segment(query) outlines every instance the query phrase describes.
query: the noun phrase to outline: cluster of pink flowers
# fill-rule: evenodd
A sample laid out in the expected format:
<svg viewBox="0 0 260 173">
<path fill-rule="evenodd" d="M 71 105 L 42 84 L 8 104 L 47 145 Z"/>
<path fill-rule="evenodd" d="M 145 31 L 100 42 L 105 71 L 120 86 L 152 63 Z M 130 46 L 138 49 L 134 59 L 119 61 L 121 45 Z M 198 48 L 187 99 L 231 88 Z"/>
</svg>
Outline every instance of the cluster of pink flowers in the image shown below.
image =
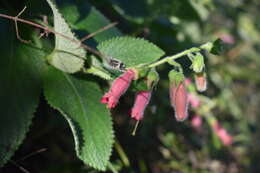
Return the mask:
<svg viewBox="0 0 260 173">
<path fill-rule="evenodd" d="M 194 107 L 198 107 L 200 103 L 196 96 L 192 94 L 188 94 L 186 90 L 186 86 L 185 85 L 191 83 L 187 79 L 185 82 L 183 74 L 173 70 L 169 73 L 170 83 L 169 89 L 170 95 L 170 101 L 172 106 L 175 110 L 175 116 L 177 121 L 184 121 L 188 116 L 188 102 Z M 124 73 L 113 81 L 112 85 L 109 91 L 105 93 L 101 100 L 101 103 L 107 104 L 107 108 L 111 109 L 116 106 L 120 98 L 126 91 L 129 87 L 131 83 L 135 79 L 137 75 L 137 71 L 133 69 L 129 69 Z M 131 117 L 137 120 L 142 120 L 145 109 L 150 101 L 152 89 L 151 89 L 147 91 L 141 91 L 137 92 L 134 105 L 130 112 Z M 148 80 L 147 83 L 151 88 L 150 84 L 157 80 L 155 75 L 153 73 L 149 73 L 153 75 L 151 75 L 151 81 Z"/>
<path fill-rule="evenodd" d="M 107 108 L 110 108 L 108 109 L 114 108 L 117 104 L 120 98 L 126 91 L 129 87 L 132 81 L 133 80 L 134 80 L 136 75 L 136 71 L 131 69 L 129 69 L 123 74 L 114 80 L 110 89 L 101 99 L 101 103 L 107 104 Z M 140 121 L 143 117 L 145 109 L 149 103 L 151 96 L 151 91 L 138 91 L 136 95 L 135 102 L 133 107 L 130 111 L 130 116 L 135 119 Z"/>
<path fill-rule="evenodd" d="M 186 86 L 189 86 L 191 84 L 191 80 L 189 79 L 184 80 L 183 74 L 172 70 L 169 74 L 170 84 L 169 88 L 170 96 L 170 101 L 172 106 L 175 110 L 175 116 L 177 121 L 184 121 L 188 116 L 188 104 L 190 103 L 193 108 L 198 108 L 201 104 L 198 96 L 192 93 L 187 93 Z M 101 103 L 107 104 L 108 109 L 114 108 L 117 104 L 120 98 L 126 91 L 129 87 L 131 83 L 135 79 L 137 75 L 137 70 L 129 69 L 124 73 L 113 81 L 112 85 L 109 91 L 105 93 L 101 100 L 100 99 Z M 149 103 L 151 96 L 152 91 L 152 87 L 147 91 L 139 91 L 137 92 L 134 105 L 130 111 L 130 116 L 136 120 L 140 120 L 143 119 L 145 109 Z M 223 144 L 227 146 L 232 144 L 232 138 L 223 127 L 222 128 L 216 119 L 215 122 L 212 126 L 213 130 L 223 143 Z M 206 78 L 205 74 L 200 74 L 195 78 L 196 82 L 197 88 L 200 92 L 206 89 Z M 194 115 L 191 122 L 193 127 L 198 130 L 200 130 L 202 123 L 202 119 L 200 115 Z M 152 76 L 151 81 L 147 80 L 148 84 L 152 83 L 157 80 L 156 77 Z"/>
<path fill-rule="evenodd" d="M 212 126 L 214 132 L 220 139 L 225 146 L 227 146 L 231 145 L 233 141 L 232 136 L 230 136 L 226 130 L 226 129 L 223 128 L 217 120 L 214 120 L 214 122 Z M 197 114 L 192 117 L 191 124 L 197 131 L 199 131 L 201 130 L 202 122 L 202 117 L 199 115 Z M 201 104 L 199 99 L 196 95 L 192 93 L 188 93 L 188 101 L 191 105 L 194 108 L 198 108 L 200 105 Z M 201 76 L 198 76 L 197 80 L 196 85 L 200 85 L 196 87 L 199 88 L 205 88 L 205 79 L 202 74 Z M 187 86 L 191 84 L 191 80 L 186 78 L 185 83 Z"/>
</svg>

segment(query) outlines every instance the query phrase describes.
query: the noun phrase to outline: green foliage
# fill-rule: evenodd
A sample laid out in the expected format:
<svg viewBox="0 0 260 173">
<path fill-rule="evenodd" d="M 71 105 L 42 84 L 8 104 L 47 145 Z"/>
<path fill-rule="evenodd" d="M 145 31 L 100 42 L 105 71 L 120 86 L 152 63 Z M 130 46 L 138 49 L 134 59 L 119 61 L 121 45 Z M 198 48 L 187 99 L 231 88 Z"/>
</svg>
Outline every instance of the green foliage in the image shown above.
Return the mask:
<svg viewBox="0 0 260 173">
<path fill-rule="evenodd" d="M 98 45 L 98 49 L 102 54 L 108 58 L 113 59 L 121 60 L 126 66 L 127 67 L 134 67 L 138 65 L 149 63 L 154 61 L 158 59 L 162 56 L 164 55 L 164 51 L 159 48 L 155 45 L 145 40 L 140 38 L 124 37 L 117 37 L 112 39 L 105 41 Z"/>
<path fill-rule="evenodd" d="M 57 34 L 55 34 L 55 48 L 54 50 L 48 57 L 49 62 L 54 66 L 59 69 L 65 72 L 72 73 L 74 73 L 82 69 L 84 65 L 84 62 L 83 57 L 84 59 L 86 53 L 84 49 L 80 47 L 80 42 L 72 42 L 74 41 L 67 39 L 70 38 L 76 41 L 78 41 L 61 15 L 52 0 L 47 0 L 53 12 L 54 18 L 54 29 L 55 31 L 64 35 L 68 37 L 69 38 L 63 38 L 65 37 Z"/>
<path fill-rule="evenodd" d="M 106 26 L 111 23 L 108 18 L 107 18 L 101 13 L 92 5 L 87 1 L 76 1 L 76 2 L 72 0 L 64 0 L 65 3 L 66 1 L 66 5 L 62 6 L 60 6 L 60 10 L 64 17 L 68 22 L 72 28 L 73 29 L 86 32 L 86 35 L 94 32 Z M 93 37 L 96 42 L 101 42 L 116 36 L 121 36 L 122 34 L 115 26 L 111 28 L 102 32 L 98 34 Z M 91 43 L 90 41 L 87 43 Z"/>
<path fill-rule="evenodd" d="M 110 156 L 113 140 L 112 122 L 108 111 L 105 106 L 99 103 L 99 99 L 101 98 L 102 94 L 97 85 L 93 82 L 88 81 L 85 79 L 81 79 L 74 77 L 50 67 L 47 72 L 44 78 L 44 91 L 46 99 L 51 106 L 61 112 L 69 123 L 74 136 L 76 152 L 79 158 L 89 165 L 97 169 L 105 170 Z"/>
<path fill-rule="evenodd" d="M 200 107 L 189 106 L 189 119 L 182 123 L 177 123 L 172 116 L 174 112 L 169 104 L 169 81 L 167 74 L 173 67 L 190 78 L 194 77 L 194 71 L 190 69 L 191 61 L 183 56 L 168 63 L 172 66 L 165 65 L 155 66 L 161 78 L 153 92 L 151 102 L 145 112 L 144 118 L 140 123 L 135 137 L 130 135 L 133 123 L 126 114 L 133 104 L 135 90 L 147 90 L 147 74 L 151 68 L 143 69 L 138 80 L 133 81 L 131 87 L 120 100 L 118 106 L 111 111 L 114 123 L 117 141 L 113 155 L 107 165 L 112 146 L 111 136 L 112 130 L 109 112 L 98 101 L 107 87 L 106 80 L 111 80 L 122 74 L 116 70 L 106 69 L 107 65 L 103 58 L 96 57 L 90 52 L 86 55 L 69 49 L 77 47 L 75 43 L 59 35 L 54 35 L 55 43 L 58 39 L 63 41 L 53 49 L 53 36 L 38 38 L 42 30 L 18 22 L 19 37 L 32 40 L 32 44 L 25 44 L 16 39 L 16 32 L 2 24 L 2 18 L 0 18 L 0 50 L 1 54 L 0 77 L 0 123 L 0 165 L 7 161 L 22 141 L 29 127 L 32 128 L 21 149 L 17 151 L 11 162 L 2 168 L 0 172 L 16 172 L 17 168 L 13 165 L 14 161 L 30 172 L 93 172 L 99 172 L 92 167 L 127 173 L 138 172 L 188 172 L 192 173 L 259 172 L 260 151 L 258 146 L 259 132 L 259 122 L 258 109 L 260 105 L 259 76 L 260 71 L 259 48 L 259 0 L 248 1 L 190 0 L 134 0 L 130 2 L 125 0 L 56 0 L 57 6 L 51 9 L 45 1 L 36 0 L 4 1 L 0 2 L 0 8 L 6 9 L 0 13 L 16 16 L 26 4 L 27 10 L 19 17 L 31 21 L 39 21 L 41 15 L 47 15 L 50 24 L 54 18 L 54 30 L 57 22 L 53 14 L 59 17 L 61 23 L 60 32 L 74 39 L 90 34 L 113 22 L 119 22 L 116 26 L 95 35 L 84 42 L 88 46 L 101 48 L 106 57 L 122 61 L 128 67 L 142 68 L 141 64 L 152 63 L 163 55 L 162 50 L 150 53 L 144 45 L 148 43 L 134 37 L 142 37 L 163 49 L 170 58 L 184 50 L 188 50 L 209 41 L 209 43 L 197 48 L 204 57 L 209 89 L 202 94 L 198 93 L 193 80 L 187 87 L 188 94 L 200 100 Z M 233 138 L 233 145 L 226 147 L 212 128 L 212 120 L 219 122 Z M 42 74 L 45 69 L 45 95 L 51 105 L 61 112 L 73 128 L 71 134 L 66 123 L 46 102 L 40 94 Z M 51 59 L 55 56 L 55 63 L 50 63 L 60 70 L 50 67 L 46 68 L 42 59 L 47 53 Z M 197 129 L 193 127 L 193 115 L 199 115 L 202 119 L 202 125 Z M 30 155 L 35 149 L 45 147 L 49 151 Z M 195 71 L 202 71 L 202 58 L 195 65 Z M 75 96 L 72 88 L 67 79 L 71 80 L 79 96 Z M 73 137 L 77 154 L 86 165 L 74 156 Z M 97 148 L 93 149 L 94 141 L 98 141 Z M 33 125 L 29 126 L 35 111 Z M 222 40 L 210 43 L 218 37 Z M 116 41 L 124 38 L 131 41 Z M 83 120 L 90 117 L 91 122 Z M 41 103 L 36 109 L 39 98 Z M 67 56 L 72 63 L 65 60 Z M 52 55 L 46 52 L 53 50 Z M 63 31 L 70 31 L 68 35 Z M 180 80 L 185 79 L 182 74 Z M 219 56 L 206 53 L 210 52 Z M 120 37 L 126 35 L 132 37 Z M 109 133 L 110 137 L 105 136 Z"/>
<path fill-rule="evenodd" d="M 42 51 L 29 46 L 18 44 L 13 36 L 8 35 L 4 32 L 0 32 L 0 36 L 3 40 L 1 42 L 1 57 L 0 80 L 0 103 L 1 107 L 0 112 L 0 123 L 1 121 L 0 130 L 0 166 L 3 166 L 10 158 L 17 149 L 24 139 L 28 131 L 32 121 L 33 115 L 36 110 L 39 101 L 41 85 L 41 81 L 40 79 L 43 66 L 43 62 L 42 60 L 45 55 Z M 8 23 L 0 21 L 0 26 L 1 30 L 12 32 L 12 30 Z"/>
</svg>

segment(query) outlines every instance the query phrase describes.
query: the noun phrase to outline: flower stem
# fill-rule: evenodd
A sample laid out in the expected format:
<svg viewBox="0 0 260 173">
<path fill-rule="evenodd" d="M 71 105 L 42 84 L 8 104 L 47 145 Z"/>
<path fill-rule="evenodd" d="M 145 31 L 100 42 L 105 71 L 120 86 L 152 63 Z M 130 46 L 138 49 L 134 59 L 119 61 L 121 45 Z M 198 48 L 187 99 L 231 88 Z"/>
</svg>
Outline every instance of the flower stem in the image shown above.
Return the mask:
<svg viewBox="0 0 260 173">
<path fill-rule="evenodd" d="M 207 49 L 207 46 L 212 43 L 206 43 L 204 44 L 199 47 L 193 47 L 189 49 L 183 51 L 174 55 L 170 56 L 168 56 L 160 60 L 149 65 L 148 64 L 148 68 L 150 68 L 158 66 L 167 62 L 169 62 L 176 59 L 186 55 L 190 53 L 193 53 L 201 51 L 203 49 Z"/>
<path fill-rule="evenodd" d="M 128 166 L 129 168 L 130 164 L 129 160 L 125 152 L 120 144 L 118 140 L 115 140 L 115 148 L 119 155 L 119 156 L 121 159 L 123 163 L 127 168 Z"/>
</svg>

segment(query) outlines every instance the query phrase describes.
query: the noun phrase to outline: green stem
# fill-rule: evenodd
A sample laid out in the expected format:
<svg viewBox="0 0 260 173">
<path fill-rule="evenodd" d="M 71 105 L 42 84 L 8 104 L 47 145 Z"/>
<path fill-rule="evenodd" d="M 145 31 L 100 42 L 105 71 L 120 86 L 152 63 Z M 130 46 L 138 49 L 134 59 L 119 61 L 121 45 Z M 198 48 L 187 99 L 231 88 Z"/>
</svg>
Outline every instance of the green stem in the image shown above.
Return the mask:
<svg viewBox="0 0 260 173">
<path fill-rule="evenodd" d="M 108 162 L 107 166 L 111 171 L 113 173 L 118 173 L 118 172 L 114 167 L 111 162 Z"/>
<path fill-rule="evenodd" d="M 173 61 L 168 61 L 169 64 L 177 67 L 179 71 L 179 72 L 183 73 L 183 70 L 181 64 L 177 63 L 176 61 L 172 60 Z"/>
<path fill-rule="evenodd" d="M 194 47 L 192 48 L 191 48 L 182 52 L 179 53 L 172 56 L 169 56 L 162 59 L 154 63 L 149 65 L 148 67 L 150 68 L 155 67 L 162 64 L 166 63 L 166 62 L 174 60 L 178 58 L 186 55 L 190 53 L 198 52 L 202 49 Z"/>
<path fill-rule="evenodd" d="M 115 148 L 117 151 L 119 155 L 119 156 L 121 159 L 123 163 L 126 167 L 129 167 L 130 164 L 127 156 L 123 149 L 118 141 L 119 140 L 115 140 Z"/>
<path fill-rule="evenodd" d="M 206 43 L 202 45 L 199 47 L 193 47 L 189 49 L 183 51 L 177 54 L 170 56 L 164 58 L 160 60 L 149 65 L 148 64 L 148 68 L 150 68 L 158 66 L 167 62 L 169 62 L 176 59 L 186 55 L 190 53 L 195 53 L 201 51 L 203 49 L 209 50 L 209 48 L 207 48 L 213 44 L 209 42 L 207 43 Z"/>
</svg>

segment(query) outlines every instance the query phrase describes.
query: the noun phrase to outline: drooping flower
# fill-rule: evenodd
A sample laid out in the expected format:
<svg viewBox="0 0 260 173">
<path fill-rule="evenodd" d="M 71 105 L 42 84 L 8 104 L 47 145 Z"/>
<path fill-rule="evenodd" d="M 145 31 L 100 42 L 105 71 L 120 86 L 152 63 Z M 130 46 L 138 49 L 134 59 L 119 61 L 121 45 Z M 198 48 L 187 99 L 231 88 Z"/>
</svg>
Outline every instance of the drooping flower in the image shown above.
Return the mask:
<svg viewBox="0 0 260 173">
<path fill-rule="evenodd" d="M 169 72 L 170 86 L 169 88 L 171 105 L 174 107 L 175 111 L 175 117 L 177 121 L 184 121 L 188 116 L 188 99 L 187 92 L 185 87 L 185 83 L 183 74 L 175 71 L 176 70 L 173 70 Z"/>
<path fill-rule="evenodd" d="M 145 109 L 149 103 L 151 96 L 151 92 L 153 91 L 139 91 L 136 96 L 134 105 L 132 109 L 130 111 L 130 116 L 135 119 L 137 120 L 141 120 L 143 117 Z"/>
<path fill-rule="evenodd" d="M 225 146 L 229 146 L 233 143 L 233 139 L 232 136 L 230 136 L 226 130 L 227 129 L 225 129 L 220 125 L 218 121 L 214 122 L 214 123 L 212 127 L 213 127 L 213 130 L 215 133 L 220 139 Z"/>
<path fill-rule="evenodd" d="M 105 94 L 100 101 L 102 103 L 107 104 L 107 108 L 114 108 L 117 104 L 119 99 L 125 92 L 129 87 L 131 83 L 131 81 L 135 78 L 136 74 L 136 73 L 134 70 L 130 69 L 123 74 L 114 80 L 110 89 L 106 94 L 105 92 Z"/>
<path fill-rule="evenodd" d="M 195 76 L 195 82 L 197 90 L 201 92 L 205 91 L 207 88 L 207 84 L 206 73 L 204 72 L 200 73 L 196 73 Z"/>
</svg>

